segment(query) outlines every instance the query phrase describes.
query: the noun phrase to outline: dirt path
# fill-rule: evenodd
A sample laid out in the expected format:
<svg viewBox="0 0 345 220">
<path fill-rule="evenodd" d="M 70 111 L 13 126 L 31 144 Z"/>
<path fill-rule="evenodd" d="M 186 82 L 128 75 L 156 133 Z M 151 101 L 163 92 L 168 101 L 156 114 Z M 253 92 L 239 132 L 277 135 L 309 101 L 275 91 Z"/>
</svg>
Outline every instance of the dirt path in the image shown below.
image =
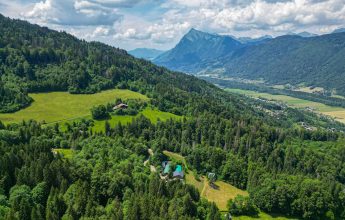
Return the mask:
<svg viewBox="0 0 345 220">
<path fill-rule="evenodd" d="M 153 172 L 157 172 L 156 167 L 152 165 L 150 165 L 150 171 Z"/>
<path fill-rule="evenodd" d="M 207 184 L 208 184 L 208 181 L 206 180 L 206 176 L 203 181 L 203 188 L 200 194 L 201 198 L 205 192 Z"/>
<path fill-rule="evenodd" d="M 152 149 L 150 148 L 149 147 L 148 152 L 150 155 L 151 156 L 155 155 L 154 154 Z"/>
<path fill-rule="evenodd" d="M 150 156 L 149 155 L 148 159 L 144 161 L 144 166 L 145 166 L 149 163 L 150 157 L 154 155 L 153 150 L 152 149 L 148 149 L 148 152 Z M 150 166 L 150 171 L 153 172 L 157 172 L 157 170 L 155 166 L 151 165 Z"/>
</svg>

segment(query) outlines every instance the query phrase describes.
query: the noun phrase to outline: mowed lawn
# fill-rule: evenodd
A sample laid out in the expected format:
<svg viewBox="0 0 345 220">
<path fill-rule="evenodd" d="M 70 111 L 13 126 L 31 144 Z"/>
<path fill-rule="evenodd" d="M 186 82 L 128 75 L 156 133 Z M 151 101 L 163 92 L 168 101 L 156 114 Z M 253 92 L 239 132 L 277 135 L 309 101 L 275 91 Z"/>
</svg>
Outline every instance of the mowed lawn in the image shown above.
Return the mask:
<svg viewBox="0 0 345 220">
<path fill-rule="evenodd" d="M 266 99 L 280 101 L 285 103 L 290 106 L 298 108 L 304 108 L 309 107 L 313 108 L 318 112 L 332 117 L 341 122 L 345 123 L 345 108 L 330 106 L 321 103 L 305 100 L 284 95 L 275 95 L 267 93 L 262 93 L 249 90 L 235 89 L 226 89 L 226 91 L 245 95 L 257 98 L 261 97 Z"/>
<path fill-rule="evenodd" d="M 140 99 L 146 101 L 150 100 L 148 97 L 139 93 L 128 90 L 113 89 L 94 94 L 70 94 L 67 92 L 59 92 L 41 93 L 29 94 L 35 100 L 30 106 L 15 113 L 0 114 L 0 120 L 5 123 L 18 122 L 25 120 L 33 119 L 39 121 L 44 121 L 47 123 L 65 121 L 88 116 L 90 115 L 90 110 L 93 106 L 113 102 L 118 98 L 124 99 Z"/>
</svg>

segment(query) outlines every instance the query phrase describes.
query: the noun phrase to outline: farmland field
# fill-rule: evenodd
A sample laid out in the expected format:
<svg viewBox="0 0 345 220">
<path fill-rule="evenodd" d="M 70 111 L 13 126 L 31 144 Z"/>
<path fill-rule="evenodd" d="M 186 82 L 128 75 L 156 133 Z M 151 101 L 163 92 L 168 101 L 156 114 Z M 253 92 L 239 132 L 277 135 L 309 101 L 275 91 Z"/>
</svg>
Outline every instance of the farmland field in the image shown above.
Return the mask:
<svg viewBox="0 0 345 220">
<path fill-rule="evenodd" d="M 85 117 L 90 115 L 90 110 L 93 106 L 115 101 L 116 98 L 127 99 L 140 99 L 145 101 L 149 100 L 149 98 L 139 93 L 128 90 L 113 89 L 94 94 L 70 94 L 67 92 L 59 92 L 41 93 L 29 94 L 35 100 L 30 106 L 17 112 L 13 113 L 0 114 L 0 120 L 5 123 L 18 122 L 25 120 L 33 119 L 39 121 L 45 121 L 46 123 L 50 123 L 71 120 L 76 118 Z"/>
<path fill-rule="evenodd" d="M 345 123 L 345 108 L 329 106 L 321 103 L 305 100 L 284 95 L 275 95 L 267 93 L 261 93 L 249 90 L 235 89 L 225 89 L 230 92 L 246 95 L 256 98 L 257 98 L 261 97 L 266 99 L 280 101 L 285 103 L 290 106 L 298 108 L 304 108 L 309 107 L 313 108 L 319 113 L 332 117 L 338 121 Z"/>
</svg>

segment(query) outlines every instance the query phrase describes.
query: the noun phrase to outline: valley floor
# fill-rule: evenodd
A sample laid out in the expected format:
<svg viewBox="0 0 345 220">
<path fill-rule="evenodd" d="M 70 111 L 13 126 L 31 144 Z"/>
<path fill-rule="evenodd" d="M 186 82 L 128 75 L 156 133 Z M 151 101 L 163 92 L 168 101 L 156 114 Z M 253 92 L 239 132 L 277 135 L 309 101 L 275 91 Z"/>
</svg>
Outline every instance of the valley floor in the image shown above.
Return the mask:
<svg viewBox="0 0 345 220">
<path fill-rule="evenodd" d="M 303 109 L 308 107 L 316 110 L 314 111 L 331 117 L 340 122 L 345 123 L 345 108 L 329 106 L 321 103 L 306 100 L 293 97 L 284 95 L 275 95 L 267 93 L 262 93 L 254 91 L 249 90 L 237 89 L 225 89 L 230 92 L 231 92 L 245 95 L 256 98 L 260 98 L 259 97 L 271 100 L 274 100 L 283 102 L 290 106 Z"/>
</svg>

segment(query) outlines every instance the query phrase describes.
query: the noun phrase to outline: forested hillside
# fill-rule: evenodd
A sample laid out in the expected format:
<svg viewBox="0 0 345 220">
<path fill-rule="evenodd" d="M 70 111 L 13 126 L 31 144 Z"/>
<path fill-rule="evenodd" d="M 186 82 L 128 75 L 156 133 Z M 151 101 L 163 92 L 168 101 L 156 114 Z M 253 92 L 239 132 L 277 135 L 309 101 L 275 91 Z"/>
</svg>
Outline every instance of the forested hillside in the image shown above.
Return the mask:
<svg viewBox="0 0 345 220">
<path fill-rule="evenodd" d="M 345 219 L 345 148 L 344 125 L 325 118 L 269 103 L 262 103 L 237 95 L 233 95 L 197 78 L 158 67 L 147 61 L 136 59 L 124 51 L 99 43 L 81 41 L 68 34 L 54 31 L 24 22 L 1 17 L 1 94 L 2 111 L 13 111 L 31 103 L 26 92 L 67 90 L 73 93 L 90 93 L 113 87 L 126 88 L 145 94 L 150 98 L 148 105 L 183 116 L 179 119 L 153 122 L 141 115 L 134 118 L 131 123 L 112 126 L 105 121 L 104 132 L 92 130 L 92 120 L 82 120 L 64 125 L 42 125 L 32 120 L 19 123 L 5 125 L 0 122 L 0 219 L 124 219 L 129 220 L 174 219 L 196 219 L 221 220 L 221 215 L 216 205 L 201 198 L 196 188 L 178 180 L 167 181 L 160 178 L 159 173 L 162 162 L 168 160 L 162 151 L 167 150 L 184 155 L 189 167 L 199 175 L 205 175 L 212 171 L 219 179 L 249 192 L 249 203 L 267 213 L 276 213 L 306 219 Z M 310 123 L 316 130 L 308 130 L 298 126 L 300 122 Z M 157 167 L 158 172 L 151 172 L 149 167 L 143 164 L 149 159 L 149 163 Z M 70 153 L 62 156 L 58 150 Z M 149 148 L 154 153 L 149 158 Z M 274 111 L 280 111 L 279 115 L 273 115 Z"/>
<path fill-rule="evenodd" d="M 338 94 L 345 94 L 344 82 L 345 76 L 345 33 L 340 33 L 306 38 L 296 36 L 284 36 L 273 39 L 262 44 L 241 49 L 234 54 L 226 57 L 222 60 L 225 70 L 224 75 L 254 79 L 263 79 L 272 84 L 298 84 L 303 83 L 308 86 L 317 86 L 325 88 L 329 90 L 336 89 Z"/>
<path fill-rule="evenodd" d="M 160 107 L 173 106 L 178 102 L 183 104 L 190 97 L 185 97 L 184 92 L 197 92 L 206 93 L 210 89 L 214 91 L 214 87 L 193 77 L 171 72 L 163 68 L 158 67 L 147 61 L 134 58 L 125 51 L 96 42 L 88 42 L 80 40 L 66 33 L 54 31 L 23 21 L 6 18 L 0 15 L 0 90 L 0 112 L 12 112 L 29 105 L 32 100 L 28 97 L 27 92 L 68 91 L 72 93 L 94 93 L 106 89 L 117 87 L 122 89 L 126 88 L 160 98 L 164 93 L 159 90 L 172 91 L 177 95 L 176 99 L 159 102 Z M 179 112 L 189 110 L 176 107 L 174 111 Z"/>
</svg>

